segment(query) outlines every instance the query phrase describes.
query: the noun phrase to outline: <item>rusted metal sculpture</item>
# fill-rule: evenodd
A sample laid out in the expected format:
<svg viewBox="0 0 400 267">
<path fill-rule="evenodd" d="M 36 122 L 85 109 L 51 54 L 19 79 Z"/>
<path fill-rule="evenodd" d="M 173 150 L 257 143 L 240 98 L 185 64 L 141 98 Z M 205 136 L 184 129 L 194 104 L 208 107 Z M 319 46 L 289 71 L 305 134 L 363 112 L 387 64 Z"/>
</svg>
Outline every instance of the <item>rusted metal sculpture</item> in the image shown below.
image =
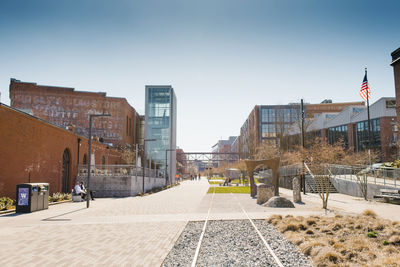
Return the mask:
<svg viewBox="0 0 400 267">
<path fill-rule="evenodd" d="M 279 196 L 279 165 L 280 159 L 278 156 L 277 158 L 273 158 L 268 160 L 245 160 L 245 162 L 248 174 L 250 178 L 250 182 L 251 196 L 254 197 L 257 195 L 257 187 L 254 180 L 254 171 L 258 169 L 259 168 L 264 166 L 272 169 L 272 174 L 273 178 L 272 181 L 274 188 L 275 192 L 274 193 L 275 196 Z"/>
</svg>

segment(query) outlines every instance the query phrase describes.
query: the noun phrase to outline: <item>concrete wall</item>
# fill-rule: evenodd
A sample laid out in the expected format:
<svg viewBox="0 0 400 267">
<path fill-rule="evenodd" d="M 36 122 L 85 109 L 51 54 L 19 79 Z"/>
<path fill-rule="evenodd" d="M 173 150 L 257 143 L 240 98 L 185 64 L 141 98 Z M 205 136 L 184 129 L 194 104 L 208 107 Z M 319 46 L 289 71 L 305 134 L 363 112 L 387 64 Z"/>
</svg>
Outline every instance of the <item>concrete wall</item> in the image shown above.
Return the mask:
<svg viewBox="0 0 400 267">
<path fill-rule="evenodd" d="M 91 176 L 90 181 L 90 190 L 96 191 L 95 197 L 125 197 L 134 196 L 141 192 L 143 187 L 143 177 L 141 176 Z M 159 178 L 145 177 L 145 192 L 149 191 L 154 188 L 161 187 L 165 186 L 165 178 Z M 77 180 L 82 181 L 87 185 L 87 176 L 82 177 L 78 176 Z"/>
<path fill-rule="evenodd" d="M 363 197 L 361 193 L 360 187 L 358 182 L 356 181 L 347 180 L 339 178 L 331 178 L 332 183 L 339 193 L 340 193 L 357 197 Z M 380 195 L 380 189 L 400 189 L 389 186 L 379 185 L 369 183 L 368 185 L 367 192 L 367 198 L 372 200 L 374 195 Z"/>
</svg>

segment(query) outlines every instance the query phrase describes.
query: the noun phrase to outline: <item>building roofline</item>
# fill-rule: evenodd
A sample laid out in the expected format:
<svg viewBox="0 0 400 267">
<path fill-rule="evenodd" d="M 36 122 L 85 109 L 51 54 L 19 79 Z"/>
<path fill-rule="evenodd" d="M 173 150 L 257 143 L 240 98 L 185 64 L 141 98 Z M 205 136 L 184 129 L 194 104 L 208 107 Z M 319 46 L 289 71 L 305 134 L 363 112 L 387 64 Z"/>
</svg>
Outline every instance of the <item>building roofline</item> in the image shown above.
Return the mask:
<svg viewBox="0 0 400 267">
<path fill-rule="evenodd" d="M 0 106 L 2 106 L 8 109 L 12 110 L 21 114 L 37 120 L 42 122 L 50 126 L 52 126 L 56 128 L 61 130 L 66 131 L 79 137 L 85 138 L 88 139 L 87 137 L 80 135 L 74 132 L 72 132 L 64 128 L 50 122 L 42 119 L 36 116 L 30 114 L 21 110 L 14 108 L 3 103 L 0 103 Z"/>
<path fill-rule="evenodd" d="M 42 87 L 44 89 L 47 87 L 56 89 L 69 91 L 72 92 L 79 94 L 88 94 L 99 95 L 104 97 L 108 99 L 118 99 L 125 100 L 125 101 L 130 107 L 136 111 L 133 106 L 131 106 L 126 98 L 122 97 L 107 96 L 107 93 L 105 92 L 99 92 L 85 91 L 75 90 L 75 88 L 71 87 L 52 86 L 50 85 L 41 85 L 34 82 L 24 82 L 20 80 L 14 78 L 10 78 L 10 84 L 13 83 L 30 84 L 38 87 Z"/>
<path fill-rule="evenodd" d="M 396 63 L 400 62 L 400 47 L 398 48 L 394 51 L 391 54 L 392 57 L 392 61 L 390 65 L 392 65 L 392 66 Z"/>
</svg>

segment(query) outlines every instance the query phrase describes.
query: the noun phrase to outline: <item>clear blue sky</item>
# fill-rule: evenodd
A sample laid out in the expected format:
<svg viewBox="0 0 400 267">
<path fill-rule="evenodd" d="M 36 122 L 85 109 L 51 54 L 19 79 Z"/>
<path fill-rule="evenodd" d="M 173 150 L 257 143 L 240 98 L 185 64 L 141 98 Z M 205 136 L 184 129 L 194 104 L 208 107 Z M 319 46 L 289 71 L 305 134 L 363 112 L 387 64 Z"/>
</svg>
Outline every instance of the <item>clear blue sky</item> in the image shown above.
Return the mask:
<svg viewBox="0 0 400 267">
<path fill-rule="evenodd" d="M 11 77 L 40 84 L 74 87 L 78 90 L 106 91 L 108 95 L 123 97 L 142 114 L 144 110 L 144 89 L 146 84 L 171 84 L 175 89 L 178 100 L 178 145 L 187 151 L 209 150 L 219 138 L 237 134 L 255 104 L 284 104 L 302 99 L 316 104 L 329 97 L 333 102 L 362 100 L 358 95 L 364 72 L 364 66 L 368 67 L 373 101 L 383 96 L 395 96 L 394 84 L 390 53 L 400 46 L 400 1 L 306 0 L 302 1 L 268 0 L 256 0 L 148 1 L 52 0 L 20 1 L 0 1 L 0 89 L 2 102 L 9 104 L 8 88 Z"/>
</svg>

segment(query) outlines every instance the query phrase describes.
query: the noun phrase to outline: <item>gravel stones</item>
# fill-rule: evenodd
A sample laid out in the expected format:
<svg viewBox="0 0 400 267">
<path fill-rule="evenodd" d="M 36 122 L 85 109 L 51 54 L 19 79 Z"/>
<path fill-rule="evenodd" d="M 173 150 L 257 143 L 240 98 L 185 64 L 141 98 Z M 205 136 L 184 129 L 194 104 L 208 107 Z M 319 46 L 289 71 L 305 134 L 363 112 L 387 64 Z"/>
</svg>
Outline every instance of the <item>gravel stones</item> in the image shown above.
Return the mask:
<svg viewBox="0 0 400 267">
<path fill-rule="evenodd" d="M 196 266 L 277 266 L 272 256 L 270 255 L 262 241 L 252 226 L 249 220 L 221 220 L 219 221 L 208 221 L 206 230 L 200 250 Z M 255 224 L 284 266 L 298 266 L 305 267 L 312 266 L 307 258 L 298 251 L 297 247 L 285 239 L 285 237 L 272 226 L 263 220 L 254 220 Z M 192 262 L 204 223 L 204 221 L 199 222 L 189 222 L 173 248 L 168 255 L 162 266 L 190 266 Z"/>
<path fill-rule="evenodd" d="M 228 221 L 209 221 L 200 251 L 197 266 L 275 266 L 273 258 L 265 252 L 265 248 L 261 240 L 248 220 L 242 220 Z"/>
<path fill-rule="evenodd" d="M 172 249 L 169 253 L 162 266 L 190 266 L 192 262 L 202 229 L 204 225 L 204 221 L 200 221 L 198 222 L 189 222 L 182 233 Z"/>
<path fill-rule="evenodd" d="M 280 260 L 284 266 L 303 267 L 311 267 L 312 265 L 309 259 L 305 255 L 301 253 L 295 245 L 290 242 L 274 227 L 270 224 L 266 223 L 265 220 L 254 220 L 254 223 L 261 233 L 276 255 Z"/>
</svg>

